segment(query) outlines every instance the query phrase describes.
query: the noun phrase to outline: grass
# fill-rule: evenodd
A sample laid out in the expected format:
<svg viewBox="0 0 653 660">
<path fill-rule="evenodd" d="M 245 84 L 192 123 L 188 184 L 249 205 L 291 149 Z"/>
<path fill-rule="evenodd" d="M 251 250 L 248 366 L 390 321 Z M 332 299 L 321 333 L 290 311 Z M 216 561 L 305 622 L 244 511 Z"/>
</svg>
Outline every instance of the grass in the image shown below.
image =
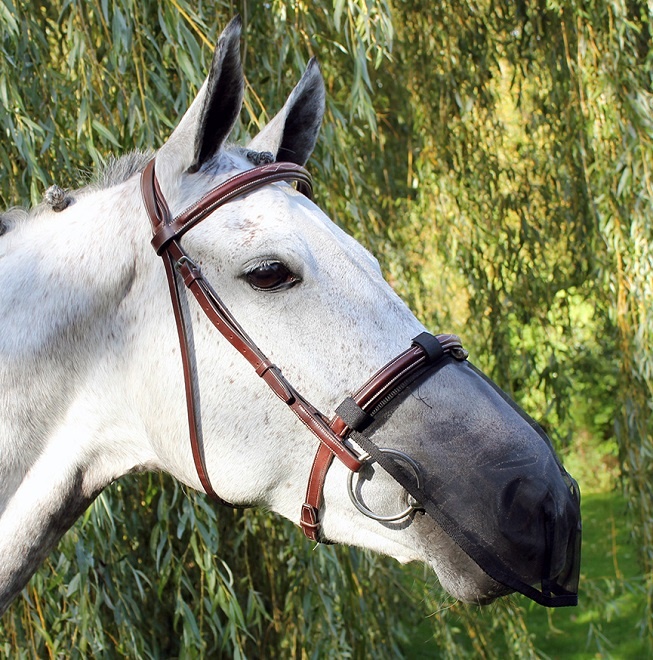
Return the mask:
<svg viewBox="0 0 653 660">
<path fill-rule="evenodd" d="M 601 657 L 637 658 L 647 656 L 646 642 L 637 631 L 644 606 L 643 582 L 635 549 L 631 546 L 626 514 L 626 502 L 616 492 L 586 495 L 582 506 L 584 522 L 583 563 L 580 602 L 577 608 L 544 612 L 530 606 L 527 617 L 529 629 L 535 635 L 535 646 L 552 658 L 569 658 L 584 659 Z"/>
<path fill-rule="evenodd" d="M 642 575 L 637 560 L 637 553 L 631 543 L 625 501 L 618 492 L 589 493 L 583 497 L 582 510 L 584 524 L 580 594 L 578 607 L 553 610 L 541 607 L 523 597 L 513 597 L 515 602 L 521 604 L 526 628 L 538 653 L 544 658 L 582 660 L 601 658 L 653 658 L 651 643 L 640 629 L 645 598 Z M 492 607 L 473 611 L 468 607 L 456 615 L 457 605 L 450 609 L 447 620 L 457 647 L 474 657 L 484 657 L 475 638 L 479 630 L 490 641 L 488 657 L 522 657 L 520 651 L 508 648 L 504 633 L 492 624 L 496 613 Z M 411 643 L 404 647 L 407 658 L 414 659 L 443 657 L 442 649 L 434 642 L 432 621 L 426 618 L 411 634 Z M 474 618 L 474 631 L 467 623 Z"/>
</svg>

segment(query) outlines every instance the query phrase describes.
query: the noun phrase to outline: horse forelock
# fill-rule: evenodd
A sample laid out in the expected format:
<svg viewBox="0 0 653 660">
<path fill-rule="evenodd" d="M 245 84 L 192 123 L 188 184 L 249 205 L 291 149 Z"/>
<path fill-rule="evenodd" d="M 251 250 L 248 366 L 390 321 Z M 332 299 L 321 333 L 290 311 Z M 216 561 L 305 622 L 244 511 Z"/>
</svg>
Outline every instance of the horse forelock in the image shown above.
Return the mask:
<svg viewBox="0 0 653 660">
<path fill-rule="evenodd" d="M 248 155 L 258 152 L 252 152 L 246 148 L 239 145 L 227 145 L 201 167 L 201 172 L 214 176 L 219 176 L 232 173 L 232 172 L 249 168 L 256 164 Z"/>
</svg>

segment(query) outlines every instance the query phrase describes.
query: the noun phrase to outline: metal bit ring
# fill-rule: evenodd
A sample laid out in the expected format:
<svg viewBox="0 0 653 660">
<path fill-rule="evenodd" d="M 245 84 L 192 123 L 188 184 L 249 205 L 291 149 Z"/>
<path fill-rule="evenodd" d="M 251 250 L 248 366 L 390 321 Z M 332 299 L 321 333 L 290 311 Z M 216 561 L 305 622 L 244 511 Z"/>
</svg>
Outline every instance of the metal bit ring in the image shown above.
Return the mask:
<svg viewBox="0 0 653 660">
<path fill-rule="evenodd" d="M 348 493 L 351 501 L 358 510 L 368 517 L 379 522 L 392 522 L 397 521 L 409 516 L 412 512 L 421 508 L 420 504 L 411 497 L 406 509 L 400 513 L 388 515 L 383 515 L 377 514 L 372 511 L 359 500 L 354 489 L 354 477 L 355 473 L 351 471 L 348 477 Z M 379 448 L 379 451 L 393 456 L 406 463 L 410 468 L 416 480 L 417 487 L 421 489 L 421 474 L 420 467 L 416 461 L 402 451 L 388 448 Z M 370 463 L 374 461 L 367 461 Z"/>
</svg>

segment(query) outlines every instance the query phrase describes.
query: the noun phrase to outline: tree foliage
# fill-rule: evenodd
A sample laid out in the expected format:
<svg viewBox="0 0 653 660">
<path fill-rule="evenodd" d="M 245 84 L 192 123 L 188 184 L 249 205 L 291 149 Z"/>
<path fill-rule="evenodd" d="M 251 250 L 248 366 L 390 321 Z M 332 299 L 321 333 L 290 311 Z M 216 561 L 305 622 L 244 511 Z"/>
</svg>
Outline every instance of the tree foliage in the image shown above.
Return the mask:
<svg viewBox="0 0 653 660">
<path fill-rule="evenodd" d="M 217 34 L 236 11 L 246 23 L 243 53 L 247 83 L 244 113 L 235 137 L 253 134 L 280 106 L 310 56 L 318 55 L 327 84 L 328 108 L 321 140 L 312 161 L 321 206 L 380 257 L 388 278 L 431 328 L 462 333 L 475 359 L 532 414 L 542 419 L 561 447 L 574 448 L 574 432 L 583 426 L 605 439 L 617 438 L 623 477 L 646 576 L 653 575 L 653 428 L 652 153 L 653 131 L 651 5 L 639 0 L 564 2 L 355 0 L 246 2 L 173 0 L 58 1 L 0 0 L 0 118 L 1 205 L 37 202 L 48 185 L 77 186 L 111 153 L 158 146 L 187 107 L 204 77 Z M 421 599 L 433 616 L 433 633 L 444 655 L 461 654 L 439 592 L 405 589 L 406 578 L 393 563 L 345 548 L 312 548 L 290 526 L 263 513 L 217 511 L 165 478 L 129 477 L 105 492 L 66 538 L 0 624 L 0 649 L 27 657 L 60 657 L 75 647 L 80 655 L 255 657 L 271 650 L 293 657 L 395 656 L 411 622 L 397 612 L 418 610 Z M 517 656 L 535 655 L 519 606 L 509 601 L 496 609 L 495 620 Z M 465 608 L 454 609 L 478 655 L 493 657 L 487 633 Z M 649 576 L 647 626 L 652 624 L 653 585 Z"/>
</svg>

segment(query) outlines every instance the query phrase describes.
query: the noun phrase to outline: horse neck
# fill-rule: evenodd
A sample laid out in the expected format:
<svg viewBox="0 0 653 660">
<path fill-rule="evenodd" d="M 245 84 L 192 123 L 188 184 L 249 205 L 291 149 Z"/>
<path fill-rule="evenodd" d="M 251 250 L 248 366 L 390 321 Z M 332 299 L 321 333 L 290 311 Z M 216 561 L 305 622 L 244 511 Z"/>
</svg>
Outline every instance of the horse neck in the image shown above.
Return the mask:
<svg viewBox="0 0 653 660">
<path fill-rule="evenodd" d="M 142 256 L 138 251 L 147 249 L 147 222 L 141 209 L 137 177 L 116 188 L 85 194 L 62 214 L 40 211 L 20 223 L 0 239 L 0 499 L 0 613 L 4 600 L 20 589 L 56 541 L 102 488 L 119 476 L 152 459 L 136 416 L 131 413 L 120 379 L 120 362 L 128 345 L 126 315 L 130 313 L 125 301 L 136 280 Z"/>
<path fill-rule="evenodd" d="M 42 411 L 55 407 L 64 411 L 63 399 L 70 397 L 75 386 L 84 376 L 85 368 L 92 359 L 94 350 L 107 348 L 107 325 L 133 277 L 134 257 L 124 248 L 135 242 L 127 237 L 128 228 L 122 219 L 130 215 L 123 202 L 116 202 L 111 189 L 86 195 L 61 214 L 44 211 L 26 219 L 0 240 L 0 279 L 2 286 L 0 293 L 0 381 L 5 398 L 10 395 L 6 387 L 20 390 L 21 401 L 10 399 L 2 409 L 2 422 L 14 424 L 21 422 L 5 412 L 21 404 L 25 408 L 35 399 L 41 402 L 37 408 Z M 35 424 L 33 417 L 37 410 L 31 409 L 33 435 L 43 435 L 42 420 Z"/>
</svg>

